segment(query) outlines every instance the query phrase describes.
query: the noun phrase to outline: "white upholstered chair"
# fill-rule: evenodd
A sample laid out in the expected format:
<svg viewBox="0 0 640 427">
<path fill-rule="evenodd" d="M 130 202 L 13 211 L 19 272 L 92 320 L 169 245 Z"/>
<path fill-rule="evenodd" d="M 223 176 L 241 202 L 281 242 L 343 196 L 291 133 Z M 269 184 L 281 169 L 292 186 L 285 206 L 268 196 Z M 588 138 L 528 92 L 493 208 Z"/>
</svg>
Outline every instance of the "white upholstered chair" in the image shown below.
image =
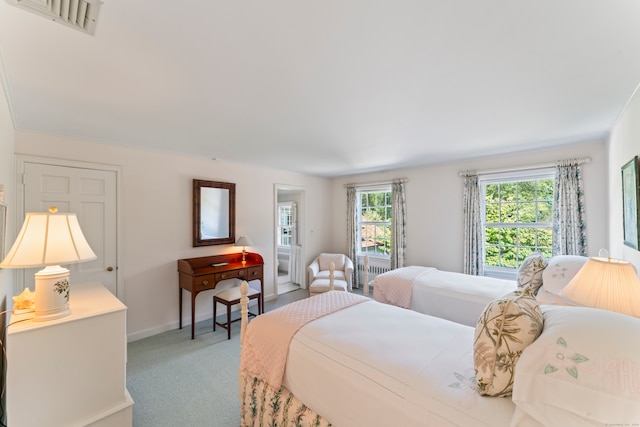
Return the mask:
<svg viewBox="0 0 640 427">
<path fill-rule="evenodd" d="M 307 269 L 310 296 L 330 290 L 330 267 L 333 262 L 334 266 L 333 275 L 333 285 L 335 290 L 342 290 L 352 292 L 352 285 L 353 263 L 351 259 L 343 254 L 322 253 L 316 258 L 312 262 Z"/>
</svg>

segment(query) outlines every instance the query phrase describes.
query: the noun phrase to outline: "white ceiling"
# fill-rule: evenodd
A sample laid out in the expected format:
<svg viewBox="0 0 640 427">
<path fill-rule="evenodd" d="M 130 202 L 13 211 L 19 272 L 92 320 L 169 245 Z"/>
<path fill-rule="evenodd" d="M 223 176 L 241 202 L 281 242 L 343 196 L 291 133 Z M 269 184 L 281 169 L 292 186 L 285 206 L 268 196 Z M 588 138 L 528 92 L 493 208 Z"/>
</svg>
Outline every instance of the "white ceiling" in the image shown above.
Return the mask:
<svg viewBox="0 0 640 427">
<path fill-rule="evenodd" d="M 0 71 L 9 96 L 16 128 L 108 143 L 167 150 L 318 175 L 329 176 L 413 166 L 604 138 L 640 81 L 640 0 L 424 0 L 232 1 L 104 0 L 94 37 L 82 33 L 0 1 L 0 52 L 4 70 Z"/>
</svg>

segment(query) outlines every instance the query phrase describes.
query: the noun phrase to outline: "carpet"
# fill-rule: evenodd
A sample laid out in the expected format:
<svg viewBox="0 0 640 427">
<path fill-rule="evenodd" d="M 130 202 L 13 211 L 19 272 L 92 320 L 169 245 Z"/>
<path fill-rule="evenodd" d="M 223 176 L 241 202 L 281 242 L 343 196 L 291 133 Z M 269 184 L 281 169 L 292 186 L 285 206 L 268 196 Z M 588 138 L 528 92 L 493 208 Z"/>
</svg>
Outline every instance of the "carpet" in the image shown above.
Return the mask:
<svg viewBox="0 0 640 427">
<path fill-rule="evenodd" d="M 196 323 L 196 337 L 191 341 L 189 325 L 128 344 L 127 387 L 135 403 L 133 409 L 133 427 L 238 427 L 240 417 L 240 405 L 238 397 L 238 376 L 240 352 L 239 336 L 240 322 L 233 323 L 231 340 L 227 340 L 227 331 L 221 328 L 212 332 L 212 319 Z M 265 311 L 269 311 L 287 303 L 307 297 L 307 290 L 298 290 L 279 296 L 276 301 L 265 302 Z"/>
</svg>

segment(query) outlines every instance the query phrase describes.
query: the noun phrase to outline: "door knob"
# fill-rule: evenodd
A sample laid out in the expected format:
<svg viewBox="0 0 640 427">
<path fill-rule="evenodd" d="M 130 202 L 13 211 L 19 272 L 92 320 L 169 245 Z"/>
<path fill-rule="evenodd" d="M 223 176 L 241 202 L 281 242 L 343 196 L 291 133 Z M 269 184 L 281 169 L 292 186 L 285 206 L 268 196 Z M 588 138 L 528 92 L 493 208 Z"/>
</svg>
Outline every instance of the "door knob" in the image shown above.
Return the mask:
<svg viewBox="0 0 640 427">
<path fill-rule="evenodd" d="M 110 272 L 113 271 L 113 267 L 109 266 L 106 270 Z"/>
</svg>

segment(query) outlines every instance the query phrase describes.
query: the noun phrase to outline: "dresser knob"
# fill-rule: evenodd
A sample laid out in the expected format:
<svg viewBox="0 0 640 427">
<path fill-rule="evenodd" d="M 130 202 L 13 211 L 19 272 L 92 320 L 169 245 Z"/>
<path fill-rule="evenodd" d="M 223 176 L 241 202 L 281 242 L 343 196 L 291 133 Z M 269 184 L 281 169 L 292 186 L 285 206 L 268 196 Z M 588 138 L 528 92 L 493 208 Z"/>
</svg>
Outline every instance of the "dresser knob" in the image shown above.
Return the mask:
<svg viewBox="0 0 640 427">
<path fill-rule="evenodd" d="M 204 286 L 208 285 L 209 281 L 208 283 L 208 280 L 203 280 L 202 285 L 206 285 Z"/>
</svg>

